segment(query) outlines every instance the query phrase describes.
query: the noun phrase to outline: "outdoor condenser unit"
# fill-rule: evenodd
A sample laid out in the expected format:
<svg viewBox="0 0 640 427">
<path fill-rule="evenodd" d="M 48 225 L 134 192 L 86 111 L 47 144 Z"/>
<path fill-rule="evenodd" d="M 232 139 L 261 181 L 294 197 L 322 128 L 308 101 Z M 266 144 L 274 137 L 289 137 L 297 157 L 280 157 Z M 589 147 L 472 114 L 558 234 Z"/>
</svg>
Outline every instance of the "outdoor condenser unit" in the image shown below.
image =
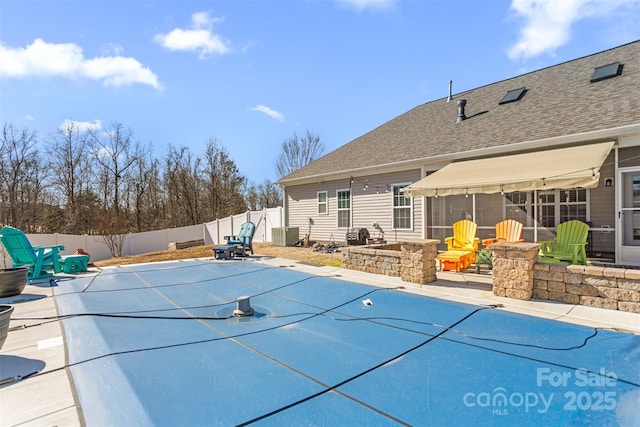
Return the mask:
<svg viewBox="0 0 640 427">
<path fill-rule="evenodd" d="M 293 246 L 300 240 L 299 233 L 299 227 L 279 227 L 275 228 L 272 228 L 272 246 Z"/>
</svg>

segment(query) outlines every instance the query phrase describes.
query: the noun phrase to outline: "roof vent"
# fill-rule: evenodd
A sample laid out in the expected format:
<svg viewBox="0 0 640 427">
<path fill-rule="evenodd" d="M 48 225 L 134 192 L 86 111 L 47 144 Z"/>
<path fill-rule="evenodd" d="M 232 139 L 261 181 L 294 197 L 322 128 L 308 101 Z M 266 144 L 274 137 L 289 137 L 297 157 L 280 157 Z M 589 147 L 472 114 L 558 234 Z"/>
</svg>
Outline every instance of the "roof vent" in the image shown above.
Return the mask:
<svg viewBox="0 0 640 427">
<path fill-rule="evenodd" d="M 449 80 L 448 85 L 448 95 L 447 102 L 450 102 L 452 99 L 452 80 Z"/>
<path fill-rule="evenodd" d="M 465 114 L 465 110 L 466 102 L 468 102 L 464 99 L 457 101 L 458 108 L 458 112 L 457 123 L 464 121 L 467 118 Z"/>
</svg>

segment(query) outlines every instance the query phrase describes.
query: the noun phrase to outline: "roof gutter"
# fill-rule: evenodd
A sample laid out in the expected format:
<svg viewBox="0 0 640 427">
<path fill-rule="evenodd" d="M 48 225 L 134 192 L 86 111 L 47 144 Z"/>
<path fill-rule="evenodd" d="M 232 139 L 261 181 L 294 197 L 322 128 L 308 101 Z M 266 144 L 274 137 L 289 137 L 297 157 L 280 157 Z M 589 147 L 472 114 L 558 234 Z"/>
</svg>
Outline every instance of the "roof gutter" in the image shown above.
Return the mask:
<svg viewBox="0 0 640 427">
<path fill-rule="evenodd" d="M 455 160 L 486 157 L 498 154 L 502 155 L 515 152 L 539 148 L 546 149 L 578 142 L 602 142 L 626 136 L 640 135 L 640 123 L 618 127 L 562 136 L 521 142 L 460 152 L 438 155 L 422 158 L 346 170 L 313 175 L 299 178 L 279 180 L 275 183 L 282 187 L 289 185 L 295 185 L 321 182 L 343 178 L 355 175 L 376 174 L 383 172 L 390 172 L 405 170 L 409 167 L 419 168 L 427 164 L 447 163 Z"/>
</svg>

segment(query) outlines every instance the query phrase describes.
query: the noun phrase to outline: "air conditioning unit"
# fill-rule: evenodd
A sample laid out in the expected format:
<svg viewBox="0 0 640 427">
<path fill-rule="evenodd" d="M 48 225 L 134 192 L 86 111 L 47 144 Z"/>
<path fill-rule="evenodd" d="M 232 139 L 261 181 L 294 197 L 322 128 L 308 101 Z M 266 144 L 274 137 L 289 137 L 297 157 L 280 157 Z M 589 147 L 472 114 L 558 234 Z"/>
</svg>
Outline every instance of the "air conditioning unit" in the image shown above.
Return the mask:
<svg viewBox="0 0 640 427">
<path fill-rule="evenodd" d="M 275 228 L 272 228 L 272 246 L 293 246 L 300 240 L 299 233 L 299 227 L 279 227 Z"/>
</svg>

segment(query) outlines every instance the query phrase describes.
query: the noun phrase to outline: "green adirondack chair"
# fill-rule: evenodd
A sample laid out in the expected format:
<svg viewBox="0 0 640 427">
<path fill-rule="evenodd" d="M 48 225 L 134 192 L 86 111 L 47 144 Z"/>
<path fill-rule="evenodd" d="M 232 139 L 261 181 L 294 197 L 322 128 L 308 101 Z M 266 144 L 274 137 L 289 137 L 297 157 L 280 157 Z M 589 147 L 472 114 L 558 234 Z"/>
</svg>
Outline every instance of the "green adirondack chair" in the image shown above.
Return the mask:
<svg viewBox="0 0 640 427">
<path fill-rule="evenodd" d="M 541 246 L 538 258 L 539 262 L 557 262 L 584 265 L 586 265 L 586 246 L 588 235 L 589 225 L 579 220 L 571 220 L 558 225 L 556 237 L 555 241 L 540 241 Z"/>
<path fill-rule="evenodd" d="M 32 246 L 30 242 L 23 231 L 9 226 L 4 226 L 0 231 L 0 240 L 11 258 L 13 263 L 13 267 L 28 266 L 29 268 L 28 279 L 39 279 L 49 277 L 61 271 L 60 258 L 61 260 L 60 251 L 64 250 L 64 245 L 42 246 Z"/>
</svg>

